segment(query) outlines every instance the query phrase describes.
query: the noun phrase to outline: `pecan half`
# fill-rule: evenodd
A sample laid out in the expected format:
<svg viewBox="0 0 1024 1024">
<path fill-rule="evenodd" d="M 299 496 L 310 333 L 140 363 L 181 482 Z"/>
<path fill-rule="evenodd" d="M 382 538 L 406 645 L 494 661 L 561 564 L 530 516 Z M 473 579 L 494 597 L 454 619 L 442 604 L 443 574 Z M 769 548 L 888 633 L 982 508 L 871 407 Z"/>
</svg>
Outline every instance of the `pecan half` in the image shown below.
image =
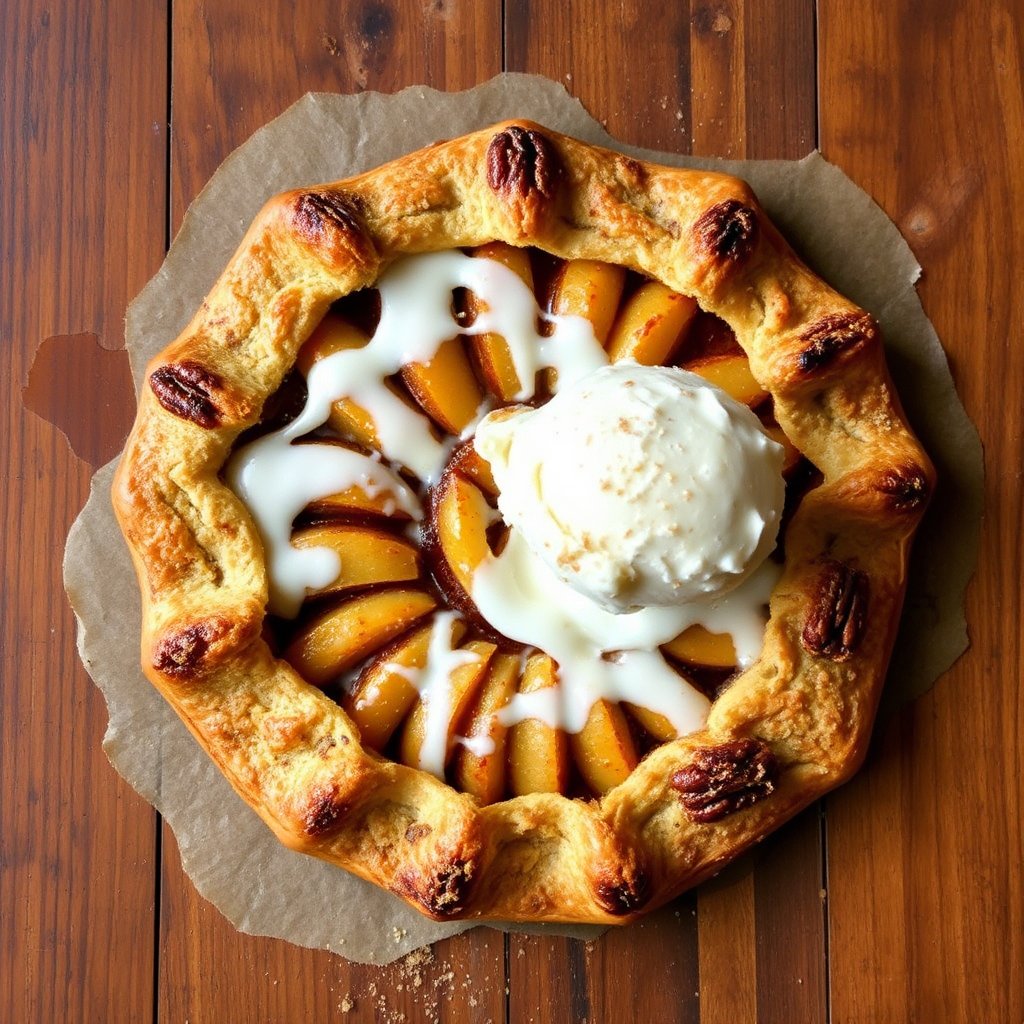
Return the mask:
<svg viewBox="0 0 1024 1024">
<path fill-rule="evenodd" d="M 634 912 L 646 903 L 649 891 L 649 880 L 644 872 L 636 871 L 626 878 L 612 879 L 599 879 L 595 885 L 595 895 L 600 905 L 610 914 L 620 916 Z"/>
<path fill-rule="evenodd" d="M 338 264 L 352 259 L 363 268 L 370 265 L 377 259 L 372 243 L 363 225 L 361 202 L 357 196 L 339 189 L 327 187 L 295 193 L 291 203 L 291 221 L 296 233 L 313 251 L 330 264 Z"/>
<path fill-rule="evenodd" d="M 457 915 L 462 908 L 475 868 L 474 861 L 453 857 L 450 861 L 431 871 L 418 871 L 412 869 L 399 875 L 394 886 L 395 891 L 404 898 L 413 900 L 429 915 L 436 919 L 444 919 Z"/>
<path fill-rule="evenodd" d="M 695 223 L 694 228 L 699 248 L 718 259 L 733 262 L 744 258 L 750 254 L 757 242 L 759 226 L 757 215 L 753 209 L 734 199 L 730 199 L 717 204 L 706 211 Z"/>
<path fill-rule="evenodd" d="M 851 657 L 861 641 L 869 596 L 869 583 L 867 575 L 843 563 L 831 560 L 826 565 L 817 583 L 801 638 L 803 646 L 810 653 L 827 657 L 836 662 L 844 661 Z"/>
<path fill-rule="evenodd" d="M 767 745 L 755 739 L 742 739 L 696 750 L 692 762 L 673 774 L 671 784 L 680 794 L 681 801 L 689 818 L 698 823 L 711 823 L 770 796 L 777 784 L 779 772 L 777 761 Z"/>
<path fill-rule="evenodd" d="M 166 675 L 177 678 L 186 678 L 196 673 L 211 644 L 220 637 L 223 631 L 214 620 L 191 624 L 180 631 L 164 636 L 157 645 L 153 653 L 152 663 L 155 668 Z"/>
<path fill-rule="evenodd" d="M 911 512 L 922 508 L 928 501 L 930 494 L 930 487 L 927 475 L 921 467 L 915 464 L 911 464 L 886 471 L 879 488 L 893 510 L 899 512 Z"/>
<path fill-rule="evenodd" d="M 877 325 L 871 316 L 862 312 L 828 314 L 801 335 L 805 345 L 799 356 L 799 368 L 804 373 L 812 373 L 826 366 L 842 353 L 863 344 L 877 336 L 878 330 Z"/>
<path fill-rule="evenodd" d="M 213 396 L 224 387 L 220 377 L 197 362 L 189 359 L 155 368 L 149 377 L 150 387 L 162 407 L 171 413 L 206 429 L 213 429 L 219 426 L 222 420 L 222 413 Z"/>
<path fill-rule="evenodd" d="M 513 125 L 493 137 L 486 152 L 486 173 L 489 187 L 504 200 L 522 200 L 534 192 L 548 200 L 554 195 L 558 166 L 557 157 L 550 142 L 540 132 Z"/>
<path fill-rule="evenodd" d="M 327 232 L 338 231 L 345 233 L 362 231 L 354 198 L 336 190 L 323 189 L 323 190 L 301 192 L 296 199 L 294 211 L 294 222 L 300 233 L 311 242 L 319 243 Z"/>
</svg>

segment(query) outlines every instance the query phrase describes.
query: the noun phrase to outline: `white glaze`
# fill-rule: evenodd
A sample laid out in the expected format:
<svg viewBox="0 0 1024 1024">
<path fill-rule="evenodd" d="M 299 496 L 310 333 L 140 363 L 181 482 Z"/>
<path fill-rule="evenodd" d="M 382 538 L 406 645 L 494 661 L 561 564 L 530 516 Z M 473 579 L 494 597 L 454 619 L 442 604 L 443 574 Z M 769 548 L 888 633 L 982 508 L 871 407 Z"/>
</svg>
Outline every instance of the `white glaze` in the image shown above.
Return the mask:
<svg viewBox="0 0 1024 1024">
<path fill-rule="evenodd" d="M 523 390 L 517 398 L 528 399 L 538 370 L 553 366 L 559 389 L 578 381 L 608 362 L 586 319 L 542 314 L 530 289 L 504 265 L 452 251 L 405 258 L 392 266 L 379 280 L 381 322 L 366 347 L 338 352 L 316 363 L 308 376 L 308 402 L 297 420 L 239 450 L 228 465 L 226 479 L 250 510 L 265 546 L 270 585 L 270 612 L 294 617 L 306 592 L 330 583 L 339 573 L 337 556 L 325 549 L 295 549 L 290 542 L 292 521 L 307 503 L 357 484 L 369 494 L 391 491 L 398 506 L 417 521 L 423 517 L 418 500 L 395 473 L 377 459 L 333 445 L 294 442 L 324 424 L 334 401 L 349 397 L 372 415 L 386 460 L 408 468 L 427 484 L 437 482 L 452 444 L 438 439 L 428 419 L 397 398 L 384 381 L 408 362 L 429 362 L 442 343 L 455 335 L 494 332 L 506 339 Z M 664 714 L 682 735 L 703 726 L 709 702 L 666 663 L 657 648 L 693 622 L 733 635 L 742 666 L 755 659 L 762 643 L 765 604 L 777 571 L 768 562 L 724 599 L 613 615 L 559 580 L 513 529 L 501 556 L 488 558 L 475 575 L 472 595 L 483 616 L 508 637 L 545 650 L 559 663 L 559 686 L 515 696 L 498 717 L 505 726 L 532 716 L 573 732 L 582 728 L 595 699 L 624 700 Z M 475 656 L 451 648 L 452 611 L 435 616 L 426 668 L 402 671 L 418 690 L 428 714 L 419 767 L 443 779 L 448 750 L 452 670 Z M 461 326 L 452 314 L 452 290 L 461 287 L 473 291 L 484 307 L 470 327 Z M 482 756 L 493 748 L 489 738 L 454 738 Z"/>
<path fill-rule="evenodd" d="M 459 617 L 457 612 L 445 611 L 437 614 L 432 623 L 427 656 L 423 667 L 404 666 L 391 662 L 382 666 L 401 675 L 419 692 L 424 712 L 424 737 L 415 766 L 443 780 L 449 749 L 449 728 L 451 716 L 451 675 L 458 667 L 478 661 L 479 657 L 474 651 L 452 648 L 453 625 Z"/>
<path fill-rule="evenodd" d="M 559 578 L 513 528 L 501 555 L 489 557 L 475 570 L 471 595 L 484 618 L 506 636 L 549 653 L 559 666 L 559 687 L 518 695 L 499 717 L 506 726 L 530 716 L 575 733 L 583 726 L 594 702 L 600 698 L 637 704 L 664 715 L 682 736 L 704 726 L 710 702 L 668 665 L 658 649 L 691 625 L 700 624 L 713 631 L 732 634 L 741 668 L 751 664 L 759 654 L 765 621 L 764 608 L 780 571 L 773 562 L 765 562 L 747 580 L 721 598 L 619 614 L 609 612 Z M 613 661 L 602 656 L 617 651 Z"/>
<path fill-rule="evenodd" d="M 409 257 L 395 263 L 380 278 L 381 321 L 365 347 L 340 351 L 315 363 L 307 378 L 308 399 L 300 415 L 283 428 L 254 441 L 235 454 L 227 469 L 227 482 L 248 507 L 266 549 L 271 593 L 269 611 L 284 617 L 294 617 L 305 593 L 332 581 L 340 570 L 335 556 L 322 547 L 298 551 L 289 543 L 293 518 L 307 503 L 340 490 L 337 480 L 348 479 L 347 485 L 386 478 L 387 486 L 397 486 L 398 476 L 378 465 L 371 475 L 370 458 L 362 455 L 363 471 L 334 445 L 292 443 L 324 424 L 335 401 L 349 397 L 371 414 L 381 442 L 381 453 L 392 463 L 410 468 L 425 483 L 437 482 L 454 440 L 439 441 L 427 417 L 407 406 L 384 382 L 408 362 L 429 362 L 443 342 L 456 335 L 492 331 L 507 339 L 520 380 L 532 382 L 541 366 L 556 366 L 560 382 L 573 380 L 607 361 L 585 318 L 541 316 L 533 293 L 513 271 L 497 262 L 448 251 Z M 452 313 L 452 291 L 459 287 L 470 289 L 486 307 L 471 327 L 461 326 Z M 423 514 L 411 493 L 402 485 L 401 507 L 418 520 Z M 542 337 L 538 331 L 541 318 L 550 322 L 551 337 Z"/>
<path fill-rule="evenodd" d="M 310 502 L 357 486 L 371 498 L 381 493 L 393 494 L 395 505 L 417 520 L 423 516 L 418 499 L 395 473 L 375 458 L 337 445 L 319 444 L 292 444 L 281 435 L 269 435 L 238 450 L 226 468 L 226 482 L 248 508 L 260 533 L 266 556 L 269 586 L 269 611 L 284 617 L 295 617 L 307 592 L 331 584 L 342 569 L 336 553 L 324 547 L 301 549 L 291 544 L 292 521 Z"/>
</svg>

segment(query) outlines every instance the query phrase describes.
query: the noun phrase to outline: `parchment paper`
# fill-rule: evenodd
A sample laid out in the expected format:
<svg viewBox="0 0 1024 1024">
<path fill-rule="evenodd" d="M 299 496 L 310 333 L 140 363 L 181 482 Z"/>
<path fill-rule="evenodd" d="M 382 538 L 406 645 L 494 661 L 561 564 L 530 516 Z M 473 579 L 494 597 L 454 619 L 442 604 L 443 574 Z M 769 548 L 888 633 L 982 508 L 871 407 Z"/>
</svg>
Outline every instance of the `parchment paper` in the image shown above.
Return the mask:
<svg viewBox="0 0 1024 1024">
<path fill-rule="evenodd" d="M 924 692 L 967 646 L 962 596 L 975 564 L 980 522 L 982 475 L 980 442 L 955 393 L 944 354 L 913 287 L 921 271 L 897 229 L 865 193 L 815 153 L 798 162 L 716 162 L 619 146 L 557 83 L 532 76 L 504 75 L 464 94 L 445 94 L 417 86 L 392 97 L 368 92 L 353 96 L 310 94 L 262 129 L 225 161 L 191 208 L 162 268 L 127 312 L 127 341 L 137 388 L 146 362 L 175 338 L 192 316 L 265 200 L 285 189 L 338 180 L 442 138 L 457 136 L 509 117 L 528 117 L 556 130 L 666 164 L 721 168 L 751 182 L 769 214 L 807 260 L 831 284 L 877 316 L 884 330 L 891 366 L 910 419 L 940 471 L 940 486 L 917 543 L 905 613 L 882 710 L 883 717 Z M 243 931 L 280 937 L 301 945 L 332 950 L 358 962 L 385 963 L 470 926 L 433 924 L 395 898 L 329 865 L 285 849 L 233 791 L 143 675 L 138 664 L 140 606 L 135 575 L 109 503 L 113 463 L 96 473 L 91 498 L 70 533 L 65 558 L 65 583 L 79 622 L 79 654 L 106 698 L 110 719 L 103 747 L 119 772 L 164 815 L 174 831 L 185 869 L 200 892 Z M 556 932 L 592 937 L 600 930 L 559 928 Z"/>
</svg>

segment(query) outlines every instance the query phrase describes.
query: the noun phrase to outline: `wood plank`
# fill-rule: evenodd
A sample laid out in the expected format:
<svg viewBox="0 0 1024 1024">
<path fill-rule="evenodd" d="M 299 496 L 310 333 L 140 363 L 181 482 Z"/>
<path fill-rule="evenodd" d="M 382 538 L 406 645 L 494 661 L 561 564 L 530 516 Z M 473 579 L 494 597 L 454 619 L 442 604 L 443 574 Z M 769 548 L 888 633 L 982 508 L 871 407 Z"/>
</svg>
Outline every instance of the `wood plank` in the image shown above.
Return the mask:
<svg viewBox="0 0 1024 1024">
<path fill-rule="evenodd" d="M 899 824 L 908 810 L 903 793 L 900 762 L 906 737 L 890 729 L 883 748 L 875 752 L 853 784 L 829 798 L 828 832 L 830 974 L 833 1006 L 842 1007 L 844 1019 L 867 1022 L 906 1013 L 911 972 L 906 930 L 907 898 L 906 834 Z M 872 870 L 873 865 L 886 865 L 885 871 Z"/>
<path fill-rule="evenodd" d="M 744 21 L 745 49 L 744 81 L 746 120 L 745 156 L 751 159 L 800 159 L 817 146 L 817 81 L 816 74 L 815 5 L 813 0 L 789 0 L 781 4 L 768 0 L 746 0 L 746 14 Z"/>
<path fill-rule="evenodd" d="M 311 90 L 355 94 L 368 89 L 391 94 L 411 84 L 426 84 L 439 89 L 461 90 L 483 82 L 501 72 L 500 7 L 496 0 L 465 5 L 456 12 L 450 0 L 423 3 L 410 0 L 368 0 L 338 5 L 319 0 L 256 6 L 237 0 L 206 4 L 191 0 L 174 6 L 172 53 L 174 62 L 173 83 L 172 211 L 175 231 L 187 207 L 226 156 L 264 124 Z"/>
<path fill-rule="evenodd" d="M 747 113 L 745 79 L 746 71 L 746 35 L 752 27 L 741 0 L 712 5 L 700 4 L 691 8 L 690 35 L 692 110 L 691 138 L 694 153 L 741 159 L 747 155 Z"/>
<path fill-rule="evenodd" d="M 836 1019 L 853 1022 L 888 1019 L 1011 1020 L 1024 1018 L 1024 903 L 1020 740 L 1022 725 L 1020 595 L 1024 570 L 1020 525 L 1024 517 L 1019 473 L 1024 359 L 1017 337 L 1015 266 L 1020 266 L 1024 238 L 1011 224 L 1024 177 L 1018 156 L 1023 140 L 1020 7 L 997 3 L 969 11 L 950 1 L 919 5 L 903 0 L 877 8 L 870 20 L 842 2 L 820 3 L 822 150 L 876 198 L 900 227 L 924 265 L 921 300 L 950 356 L 955 380 L 985 446 L 987 506 L 977 573 L 965 603 L 972 648 L 935 687 L 891 724 L 866 772 L 829 802 L 828 856 L 832 1011 Z"/>
<path fill-rule="evenodd" d="M 755 891 L 752 856 L 748 854 L 729 865 L 715 878 L 697 889 L 699 964 L 700 1024 L 744 1024 L 757 1021 L 757 979 Z"/>
<path fill-rule="evenodd" d="M 511 934 L 508 938 L 509 1021 L 530 1024 L 544 1024 L 548 1021 L 590 1021 L 595 1019 L 591 1012 L 586 975 L 584 942 L 566 937 L 542 935 L 532 936 Z"/>
<path fill-rule="evenodd" d="M 821 835 L 822 825 L 821 808 L 816 804 L 777 831 L 714 879 L 697 890 L 698 941 L 700 948 L 700 999 L 702 1024 L 728 1024 L 775 1020 L 825 1021 L 827 1017 L 826 973 Z"/>
<path fill-rule="evenodd" d="M 221 1024 L 293 1024 L 298 1019 L 325 1022 L 400 1024 L 438 1019 L 458 1024 L 505 1020 L 505 939 L 502 933 L 484 928 L 414 951 L 393 964 L 378 967 L 355 964 L 333 954 L 301 948 L 285 941 L 241 934 L 212 905 L 197 897 L 181 867 L 173 837 L 169 832 L 165 845 L 160 943 L 162 948 L 158 1021 L 215 1021 Z M 329 908 L 330 913 L 344 913 L 344 908 Z"/>
<path fill-rule="evenodd" d="M 207 4 L 189 0 L 174 5 L 173 70 L 172 222 L 176 230 L 188 205 L 230 150 L 308 91 L 356 92 L 367 89 L 391 92 L 418 83 L 454 90 L 471 87 L 501 71 L 501 40 L 498 2 L 477 3 L 455 12 L 450 3 L 368 2 L 340 5 L 314 0 L 285 5 L 254 5 L 238 0 Z M 158 988 L 159 1020 L 215 1020 L 230 1024 L 296 1020 L 296 1014 L 320 1021 L 404 1021 L 442 1019 L 455 1022 L 505 1020 L 504 935 L 484 928 L 435 945 L 420 964 L 408 959 L 385 969 L 357 965 L 328 953 L 302 949 L 283 942 L 241 935 L 198 895 L 183 872 L 170 830 L 164 829 L 165 857 L 161 902 L 161 955 Z"/>
<path fill-rule="evenodd" d="M 689 50 L 691 55 L 692 118 L 691 140 L 694 153 L 722 157 L 760 159 L 798 159 L 814 149 L 815 142 L 814 5 L 806 2 L 766 3 L 755 0 L 729 0 L 724 3 L 691 5 Z"/>
<path fill-rule="evenodd" d="M 679 1024 L 698 1020 L 699 1006 L 698 977 L 699 966 L 695 951 L 697 921 L 695 893 L 689 893 L 627 928 L 609 930 L 599 942 L 586 945 L 587 976 L 594 1020 L 611 1022 L 623 1019 L 624 1010 L 632 1010 L 637 1021 L 672 1021 Z M 633 979 L 628 986 L 623 986 L 623 979 Z M 657 958 L 652 958 L 651 950 L 659 950 Z"/>
<path fill-rule="evenodd" d="M 637 0 L 608 5 L 599 0 L 553 3 L 548 0 L 515 0 L 506 4 L 507 69 L 541 74 L 560 82 L 619 140 L 658 149 L 735 158 L 800 158 L 815 146 L 814 8 L 807 0 L 768 4 L 757 0 L 730 0 L 712 5 L 698 2 L 655 10 Z"/>
<path fill-rule="evenodd" d="M 163 195 L 166 149 L 166 25 L 161 7 L 115 0 L 57 7 L 29 0 L 0 6 L 0 66 L 3 70 L 3 129 L 0 133 L 0 217 L 4 272 L 0 277 L 0 337 L 4 358 L 0 479 L 4 480 L 0 561 L 4 583 L 0 597 L 0 806 L 3 812 L 0 833 L 0 1020 L 142 1022 L 152 1016 L 155 814 L 113 771 L 100 748 L 107 717 L 103 699 L 77 658 L 74 621 L 62 589 L 61 560 L 66 531 L 85 500 L 95 464 L 118 450 L 130 422 L 132 403 L 124 388 L 123 315 L 129 299 L 159 265 L 165 242 Z M 43 353 L 29 412 L 21 400 L 37 352 Z M 106 377 L 123 382 L 112 402 L 91 387 Z"/>
<path fill-rule="evenodd" d="M 641 1021 L 697 1022 L 699 1018 L 696 949 L 696 898 L 690 894 L 630 925 L 610 928 L 593 941 L 516 933 L 509 935 L 509 1020 L 513 1022 L 561 1020 L 611 1022 L 627 1019 Z"/>
<path fill-rule="evenodd" d="M 611 134 L 623 142 L 686 153 L 690 118 L 690 84 L 687 72 L 689 11 L 685 5 L 675 4 L 656 9 L 637 0 L 626 0 L 613 6 L 601 0 L 507 0 L 505 6 L 506 70 L 540 74 L 562 83 Z"/>
<path fill-rule="evenodd" d="M 592 0 L 511 0 L 506 5 L 507 69 L 542 74 L 564 83 L 618 140 L 648 147 L 721 156 L 801 158 L 814 146 L 815 126 L 814 9 L 806 0 L 767 5 L 753 0 L 669 6 L 656 11 L 633 0 L 611 6 Z M 667 980 L 659 974 L 666 953 L 655 928 L 608 932 L 583 956 L 578 945 L 564 939 L 511 939 L 510 980 L 512 1019 L 528 1019 L 542 1000 L 551 1019 L 578 1019 L 585 1008 L 595 1021 L 623 1019 L 623 998 L 602 1000 L 595 993 L 669 991 L 678 1008 L 670 1019 L 687 1020 L 694 993 L 699 988 L 701 1021 L 755 1020 L 759 1012 L 774 1012 L 780 992 L 811 1015 L 799 1019 L 824 1019 L 824 921 L 821 911 L 821 851 L 815 811 L 763 851 L 761 864 L 728 886 L 720 878 L 687 897 L 696 912 L 695 926 L 677 936 L 674 953 L 688 967 Z M 769 948 L 759 937 L 777 935 L 769 919 L 775 914 L 780 928 L 790 924 L 800 930 L 785 943 Z M 629 944 L 629 966 L 612 952 L 620 941 Z M 788 979 L 781 988 L 772 984 L 775 975 Z"/>
<path fill-rule="evenodd" d="M 825 921 L 827 891 L 823 874 L 822 828 L 824 811 L 820 804 L 815 804 L 765 840 L 755 851 L 755 918 L 758 1020 L 828 1021 Z"/>
</svg>

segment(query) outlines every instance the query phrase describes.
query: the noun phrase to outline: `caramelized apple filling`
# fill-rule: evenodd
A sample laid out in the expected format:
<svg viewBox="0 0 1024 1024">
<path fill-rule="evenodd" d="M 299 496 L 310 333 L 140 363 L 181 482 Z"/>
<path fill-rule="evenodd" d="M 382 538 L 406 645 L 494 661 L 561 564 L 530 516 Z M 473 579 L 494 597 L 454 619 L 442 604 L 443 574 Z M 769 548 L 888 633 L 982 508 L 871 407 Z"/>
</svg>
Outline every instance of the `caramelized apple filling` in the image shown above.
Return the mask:
<svg viewBox="0 0 1024 1024">
<path fill-rule="evenodd" d="M 790 505 L 811 479 L 805 463 L 774 420 L 771 401 L 726 324 L 687 298 L 621 267 L 584 260 L 560 262 L 541 252 L 492 242 L 470 254 L 444 253 L 406 259 L 387 272 L 387 283 L 337 302 L 302 348 L 292 377 L 268 409 L 260 438 L 244 438 L 227 470 L 228 482 L 249 506 L 265 543 L 271 594 L 269 629 L 279 652 L 303 677 L 335 697 L 358 726 L 364 746 L 441 778 L 485 804 L 526 793 L 602 794 L 624 780 L 651 747 L 702 726 L 709 704 L 740 668 L 756 659 L 781 548 L 730 595 L 692 612 L 654 608 L 614 616 L 605 609 L 572 610 L 589 599 L 561 592 L 504 519 L 493 468 L 472 440 L 479 422 L 541 407 L 564 387 L 608 364 L 681 367 L 709 382 L 756 415 L 766 435 L 777 442 Z M 516 606 L 506 608 L 509 588 L 519 588 Z M 271 407 L 291 410 L 274 421 Z"/>
</svg>

